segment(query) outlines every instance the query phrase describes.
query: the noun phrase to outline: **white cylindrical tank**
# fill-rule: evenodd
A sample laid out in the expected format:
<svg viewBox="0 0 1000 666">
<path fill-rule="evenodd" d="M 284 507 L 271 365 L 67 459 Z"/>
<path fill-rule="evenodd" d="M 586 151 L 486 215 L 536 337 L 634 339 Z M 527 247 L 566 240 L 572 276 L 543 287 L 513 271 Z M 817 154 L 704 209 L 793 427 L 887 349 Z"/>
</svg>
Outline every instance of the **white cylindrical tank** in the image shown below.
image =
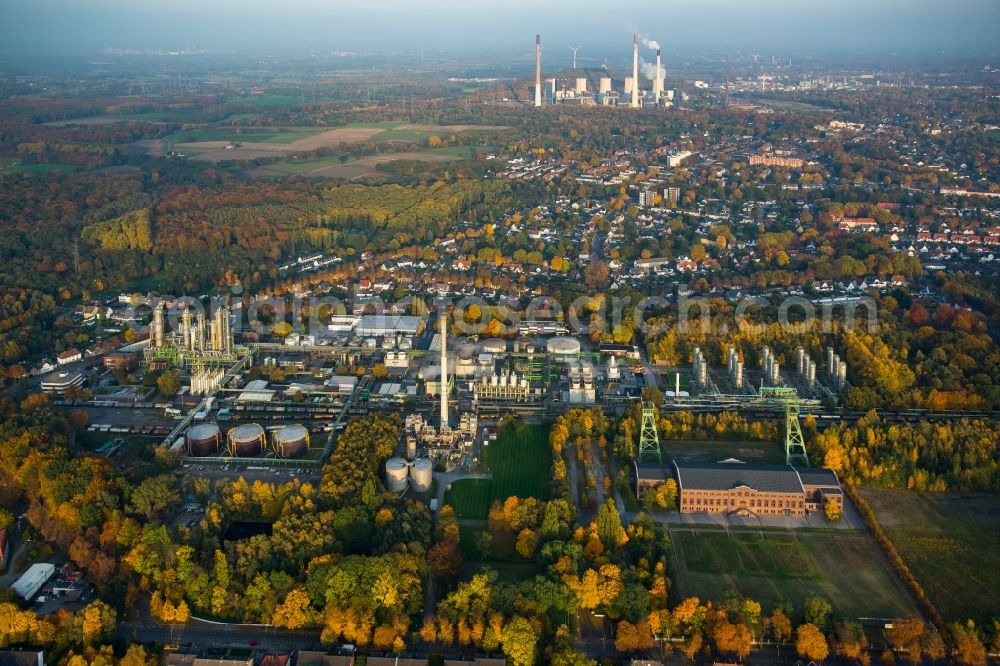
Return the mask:
<svg viewBox="0 0 1000 666">
<path fill-rule="evenodd" d="M 412 436 L 407 438 L 406 443 L 406 454 L 407 458 L 411 460 L 416 457 L 417 445 L 417 438 Z"/>
<path fill-rule="evenodd" d="M 631 94 L 633 89 L 635 85 L 634 81 L 634 77 L 628 76 L 625 79 L 624 88 L 624 92 L 626 95 Z"/>
<path fill-rule="evenodd" d="M 491 339 L 484 340 L 481 345 L 483 353 L 487 353 L 498 354 L 506 352 L 507 347 L 505 340 L 498 338 L 489 338 Z"/>
<path fill-rule="evenodd" d="M 582 93 L 586 92 L 587 88 L 587 79 L 583 77 L 578 77 L 575 81 L 575 91 L 578 93 Z"/>
<path fill-rule="evenodd" d="M 599 83 L 599 93 L 603 95 L 611 92 L 612 86 L 612 78 L 604 76 L 600 78 Z"/>
<path fill-rule="evenodd" d="M 546 349 L 549 354 L 563 356 L 579 355 L 581 349 L 581 345 L 578 339 L 564 336 L 559 336 L 553 338 L 547 342 Z"/>
<path fill-rule="evenodd" d="M 393 492 L 401 492 L 406 489 L 408 480 L 408 471 L 409 467 L 406 461 L 402 458 L 391 458 L 385 463 L 386 479 L 386 485 L 387 489 Z"/>
<path fill-rule="evenodd" d="M 412 486 L 415 492 L 425 492 L 431 489 L 433 474 L 433 463 L 428 459 L 422 458 L 414 461 L 411 471 L 411 480 Z"/>
</svg>

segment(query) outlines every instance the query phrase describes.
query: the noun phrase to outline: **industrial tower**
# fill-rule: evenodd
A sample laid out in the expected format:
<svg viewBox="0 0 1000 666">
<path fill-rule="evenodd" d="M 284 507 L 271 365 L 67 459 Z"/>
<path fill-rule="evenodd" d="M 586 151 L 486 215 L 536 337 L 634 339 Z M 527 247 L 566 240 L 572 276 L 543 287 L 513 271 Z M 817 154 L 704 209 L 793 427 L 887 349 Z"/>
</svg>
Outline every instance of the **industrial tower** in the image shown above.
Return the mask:
<svg viewBox="0 0 1000 666">
<path fill-rule="evenodd" d="M 447 337 L 448 331 L 447 310 L 443 301 L 440 307 L 440 381 L 440 432 L 444 432 L 449 430 L 449 417 L 448 412 L 449 388 L 447 361 Z"/>
<path fill-rule="evenodd" d="M 662 463 L 662 456 L 659 441 L 656 419 L 656 408 L 652 402 L 642 401 L 642 407 L 641 430 L 639 444 L 638 459 L 642 461 L 648 458 L 653 458 Z"/>
<path fill-rule="evenodd" d="M 638 40 L 637 33 L 634 33 L 633 38 L 633 85 L 631 93 L 631 108 L 640 108 L 639 93 L 638 54 Z"/>
<path fill-rule="evenodd" d="M 539 108 L 542 104 L 542 92 L 541 69 L 541 53 L 540 34 L 536 34 L 535 59 L 535 89 L 534 106 Z"/>
<path fill-rule="evenodd" d="M 808 468 L 809 464 L 799 419 L 800 407 L 796 389 L 783 387 L 761 387 L 760 397 L 769 402 L 783 405 L 785 414 L 785 444 L 786 464 L 790 465 L 797 461 Z"/>
</svg>

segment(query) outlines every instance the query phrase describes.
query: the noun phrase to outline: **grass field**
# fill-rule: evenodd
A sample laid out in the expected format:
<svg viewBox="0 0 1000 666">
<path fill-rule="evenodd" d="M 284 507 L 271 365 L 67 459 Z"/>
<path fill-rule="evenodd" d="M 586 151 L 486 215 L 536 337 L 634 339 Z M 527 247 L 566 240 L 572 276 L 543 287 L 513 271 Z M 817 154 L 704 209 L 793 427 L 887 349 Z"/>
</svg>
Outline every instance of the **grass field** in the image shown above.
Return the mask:
<svg viewBox="0 0 1000 666">
<path fill-rule="evenodd" d="M 1000 496 L 993 494 L 920 493 L 902 490 L 863 489 L 861 493 L 876 512 L 879 522 L 914 575 L 945 620 L 962 620 L 971 617 L 981 621 L 1000 615 Z"/>
<path fill-rule="evenodd" d="M 317 102 L 336 101 L 328 98 L 316 98 L 315 100 L 309 95 L 263 95 L 249 98 L 233 98 L 226 100 L 226 104 L 251 106 L 256 107 L 271 107 Z"/>
<path fill-rule="evenodd" d="M 43 174 L 57 172 L 70 172 L 79 170 L 80 167 L 72 165 L 54 163 L 52 164 L 22 164 L 20 158 L 0 158 L 0 174 L 9 173 Z"/>
<path fill-rule="evenodd" d="M 671 535 L 680 569 L 680 579 L 685 595 L 709 599 L 722 599 L 728 589 L 736 588 L 744 595 L 759 602 L 768 610 L 781 600 L 790 600 L 799 611 L 810 594 L 817 594 L 829 600 L 836 614 L 847 617 L 897 617 L 917 614 L 917 610 L 904 587 L 891 570 L 873 539 L 868 534 L 843 532 L 839 534 L 800 532 L 732 531 L 674 529 Z"/>
<path fill-rule="evenodd" d="M 453 506 L 460 518 L 484 519 L 488 517 L 489 508 L 494 500 L 503 500 L 511 496 L 547 499 L 549 494 L 549 481 L 551 465 L 551 452 L 548 440 L 548 428 L 541 426 L 522 426 L 515 429 L 504 431 L 495 442 L 483 448 L 482 459 L 484 467 L 493 474 L 491 479 L 465 479 L 454 482 L 445 494 L 444 501 Z"/>
<path fill-rule="evenodd" d="M 263 129 L 256 129 L 252 131 L 237 132 L 233 129 L 219 128 L 207 128 L 194 130 L 184 130 L 171 134 L 166 138 L 175 143 L 183 143 L 207 141 L 229 141 L 243 143 L 290 143 L 297 140 L 311 137 L 322 131 L 323 129 L 278 131 Z"/>
</svg>

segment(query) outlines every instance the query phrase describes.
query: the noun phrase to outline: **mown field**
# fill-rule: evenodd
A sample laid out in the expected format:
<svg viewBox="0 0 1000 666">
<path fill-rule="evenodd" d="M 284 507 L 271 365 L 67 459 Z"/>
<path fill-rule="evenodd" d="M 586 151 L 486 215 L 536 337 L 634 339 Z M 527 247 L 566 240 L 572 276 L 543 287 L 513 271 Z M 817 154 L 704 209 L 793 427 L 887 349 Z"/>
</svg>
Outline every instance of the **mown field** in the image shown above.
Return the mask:
<svg viewBox="0 0 1000 666">
<path fill-rule="evenodd" d="M 482 464 L 493 476 L 489 479 L 465 479 L 454 482 L 445 494 L 444 501 L 454 507 L 459 518 L 487 519 L 490 506 L 494 500 L 503 500 L 511 496 L 547 499 L 549 495 L 551 452 L 548 440 L 548 428 L 541 426 L 522 426 L 515 429 L 505 430 L 494 443 L 483 447 Z"/>
<path fill-rule="evenodd" d="M 880 524 L 940 614 L 948 621 L 972 618 L 984 621 L 1000 615 L 1000 495 L 981 493 L 960 494 L 948 493 L 923 493 L 901 490 L 866 489 L 860 492 L 875 511 Z"/>
<path fill-rule="evenodd" d="M 261 129 L 246 130 L 238 132 L 234 129 L 224 128 L 207 128 L 192 130 L 181 130 L 166 137 L 174 143 L 183 143 L 209 141 L 228 141 L 244 143 L 290 143 L 297 140 L 311 137 L 325 130 L 321 129 L 297 129 L 284 131 Z"/>
<path fill-rule="evenodd" d="M 0 157 L 0 174 L 7 173 L 15 173 L 38 174 L 57 172 L 70 172 L 79 170 L 80 167 L 72 165 L 55 163 L 47 164 L 22 164 L 20 158 L 4 158 Z"/>
<path fill-rule="evenodd" d="M 823 596 L 831 603 L 835 614 L 846 617 L 879 617 L 892 618 L 917 614 L 917 610 L 907 591 L 892 571 L 874 540 L 868 534 L 857 532 L 829 533 L 825 532 L 749 531 L 726 531 L 694 528 L 670 530 L 680 569 L 679 578 L 685 595 L 709 599 L 722 599 L 728 590 L 734 588 L 770 609 L 779 601 L 790 600 L 796 609 L 801 610 L 805 599 L 812 594 Z"/>
</svg>

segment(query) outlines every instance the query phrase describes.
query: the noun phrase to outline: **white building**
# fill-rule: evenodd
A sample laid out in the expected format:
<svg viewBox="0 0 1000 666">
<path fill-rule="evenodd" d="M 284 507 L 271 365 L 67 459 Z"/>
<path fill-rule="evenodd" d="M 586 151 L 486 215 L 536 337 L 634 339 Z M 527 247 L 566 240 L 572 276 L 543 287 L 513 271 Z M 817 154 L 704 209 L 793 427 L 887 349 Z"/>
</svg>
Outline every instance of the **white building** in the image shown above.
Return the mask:
<svg viewBox="0 0 1000 666">
<path fill-rule="evenodd" d="M 26 601 L 32 599 L 48 580 L 55 574 L 56 568 L 54 564 L 48 563 L 35 563 L 10 587 Z"/>
</svg>

